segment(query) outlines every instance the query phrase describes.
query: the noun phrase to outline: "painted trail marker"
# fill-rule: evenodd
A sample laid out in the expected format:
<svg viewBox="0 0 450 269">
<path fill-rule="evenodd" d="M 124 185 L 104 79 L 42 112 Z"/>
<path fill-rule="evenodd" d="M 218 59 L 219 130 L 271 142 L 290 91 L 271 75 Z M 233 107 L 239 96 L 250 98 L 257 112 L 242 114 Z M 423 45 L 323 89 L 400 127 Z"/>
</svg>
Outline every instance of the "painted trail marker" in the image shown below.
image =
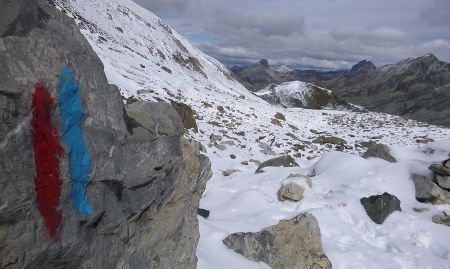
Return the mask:
<svg viewBox="0 0 450 269">
<path fill-rule="evenodd" d="M 81 125 L 84 113 L 80 101 L 80 97 L 79 86 L 76 80 L 73 72 L 71 68 L 67 66 L 61 71 L 61 80 L 59 86 L 59 104 L 63 122 L 64 130 L 63 135 L 65 144 L 68 148 L 69 154 L 70 171 L 72 186 L 72 191 L 71 193 L 73 204 L 80 214 L 92 214 L 92 209 L 87 196 L 87 185 L 89 177 L 91 161 Z"/>
<path fill-rule="evenodd" d="M 50 236 L 54 239 L 58 237 L 61 225 L 62 215 L 59 209 L 60 204 L 61 188 L 62 182 L 60 179 L 60 173 L 59 169 L 60 159 L 64 152 L 63 148 L 59 142 L 59 135 L 57 129 L 52 125 L 50 112 L 53 100 L 45 86 L 36 82 L 34 92 L 32 96 L 32 112 L 33 116 L 31 124 L 32 126 L 32 135 L 36 172 L 35 178 L 36 200 L 38 208 L 44 220 L 47 229 Z"/>
</svg>

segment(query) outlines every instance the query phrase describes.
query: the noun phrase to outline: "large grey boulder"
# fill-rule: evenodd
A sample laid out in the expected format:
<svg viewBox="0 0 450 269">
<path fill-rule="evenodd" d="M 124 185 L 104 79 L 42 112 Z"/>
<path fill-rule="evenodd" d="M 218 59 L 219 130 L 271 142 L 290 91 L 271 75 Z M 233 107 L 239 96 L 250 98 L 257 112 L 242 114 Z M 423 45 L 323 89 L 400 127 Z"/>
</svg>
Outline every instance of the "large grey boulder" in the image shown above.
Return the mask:
<svg viewBox="0 0 450 269">
<path fill-rule="evenodd" d="M 333 267 L 323 250 L 320 231 L 317 221 L 314 216 L 308 213 L 303 213 L 290 220 L 282 220 L 276 225 L 268 227 L 256 233 L 236 233 L 229 236 L 223 240 L 224 244 L 231 249 L 251 260 L 256 261 L 262 261 L 268 264 L 274 269 L 289 269 L 294 268 L 305 269 L 309 268 L 314 269 L 329 269 Z"/>
<path fill-rule="evenodd" d="M 387 161 L 393 163 L 397 162 L 395 158 L 391 155 L 389 147 L 383 144 L 374 144 L 370 146 L 369 146 L 368 150 L 363 154 L 363 158 L 367 159 L 368 158 L 379 158 Z"/>
<path fill-rule="evenodd" d="M 426 176 L 415 174 L 413 174 L 412 177 L 415 186 L 416 194 L 416 199 L 421 202 L 428 202 L 434 204 L 450 204 L 450 192 L 447 191 L 441 188 Z"/>
<path fill-rule="evenodd" d="M 36 0 L 0 0 L 0 130 L 0 268 L 108 268 L 196 268 L 196 248 L 199 236 L 197 217 L 198 203 L 211 172 L 209 159 L 199 153 L 199 144 L 182 137 L 183 125 L 175 110 L 168 105 L 160 103 L 142 104 L 141 116 L 132 104 L 127 115 L 118 88 L 108 84 L 101 62 L 72 20 L 51 5 L 52 1 Z M 59 210 L 62 216 L 58 239 L 50 239 L 36 201 L 34 179 L 36 171 L 30 121 L 32 117 L 31 104 L 34 83 L 39 82 L 46 84 L 52 96 L 58 101 L 59 74 L 70 62 L 80 87 L 80 98 L 85 114 L 82 120 L 82 127 L 91 159 L 91 164 L 87 192 L 93 211 L 91 215 L 80 215 L 72 205 L 68 155 L 62 155 L 60 168 L 62 183 Z M 51 110 L 53 124 L 61 131 L 63 125 L 57 103 Z"/>
<path fill-rule="evenodd" d="M 255 172 L 256 173 L 260 173 L 264 167 L 294 167 L 298 166 L 298 162 L 297 164 L 294 159 L 289 155 L 284 155 L 279 157 L 271 159 L 270 159 L 260 164 Z"/>
<path fill-rule="evenodd" d="M 388 216 L 392 213 L 396 211 L 401 211 L 400 200 L 395 196 L 386 192 L 381 195 L 376 195 L 368 197 L 364 197 L 359 200 L 365 209 L 368 215 L 374 222 L 378 224 L 382 224 Z"/>
</svg>

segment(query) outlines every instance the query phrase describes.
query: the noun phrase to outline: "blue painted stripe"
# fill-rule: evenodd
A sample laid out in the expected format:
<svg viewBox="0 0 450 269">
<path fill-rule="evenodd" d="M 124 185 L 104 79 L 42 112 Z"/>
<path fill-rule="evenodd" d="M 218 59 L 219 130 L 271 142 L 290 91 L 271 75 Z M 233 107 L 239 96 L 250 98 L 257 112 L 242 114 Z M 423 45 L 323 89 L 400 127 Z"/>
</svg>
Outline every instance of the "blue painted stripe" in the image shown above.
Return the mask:
<svg viewBox="0 0 450 269">
<path fill-rule="evenodd" d="M 72 182 L 72 193 L 71 193 L 73 204 L 80 214 L 92 214 L 92 209 L 87 196 L 87 183 L 89 178 L 90 168 L 90 157 L 81 126 L 82 120 L 84 113 L 80 101 L 80 97 L 79 86 L 70 67 L 66 66 L 61 73 L 61 79 L 59 87 L 59 104 L 64 126 L 64 130 L 63 135 L 65 144 L 69 150 L 70 171 Z"/>
</svg>

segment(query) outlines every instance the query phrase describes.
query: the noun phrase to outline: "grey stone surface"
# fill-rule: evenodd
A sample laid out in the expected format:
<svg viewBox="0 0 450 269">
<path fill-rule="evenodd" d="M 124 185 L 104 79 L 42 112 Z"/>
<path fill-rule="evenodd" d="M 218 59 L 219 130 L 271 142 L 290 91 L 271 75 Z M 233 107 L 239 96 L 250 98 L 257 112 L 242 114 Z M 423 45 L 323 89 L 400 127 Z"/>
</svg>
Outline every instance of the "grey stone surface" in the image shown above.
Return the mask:
<svg viewBox="0 0 450 269">
<path fill-rule="evenodd" d="M 294 167 L 298 166 L 298 162 L 297 164 L 294 159 L 289 155 L 284 155 L 279 157 L 271 159 L 270 159 L 260 164 L 255 172 L 256 173 L 260 173 L 264 167 Z"/>
<path fill-rule="evenodd" d="M 450 192 L 447 191 L 441 188 L 433 182 L 427 177 L 422 175 L 414 174 L 413 173 L 412 178 L 414 182 L 416 193 L 416 199 L 421 202 L 426 202 L 434 204 L 450 204 Z"/>
<path fill-rule="evenodd" d="M 287 184 L 283 184 L 280 188 L 277 193 L 277 197 L 279 201 L 284 201 L 288 200 L 293 201 L 300 201 L 303 199 L 304 191 L 304 187 L 291 182 Z"/>
<path fill-rule="evenodd" d="M 379 158 L 387 161 L 392 163 L 397 162 L 395 158 L 391 155 L 389 147 L 383 144 L 374 144 L 369 146 L 368 150 L 363 154 L 363 158 Z"/>
<path fill-rule="evenodd" d="M 449 216 L 445 214 L 442 214 L 438 215 L 434 215 L 432 218 L 432 220 L 434 223 L 443 225 L 450 226 L 450 216 Z"/>
<path fill-rule="evenodd" d="M 292 269 L 294 268 L 329 269 L 333 267 L 323 250 L 320 231 L 317 221 L 314 216 L 308 213 L 303 213 L 290 220 L 282 220 L 276 225 L 268 227 L 256 233 L 238 233 L 232 234 L 223 240 L 224 244 L 229 248 L 251 260 L 256 261 L 262 261 L 268 264 L 274 269 Z"/>
<path fill-rule="evenodd" d="M 360 201 L 366 211 L 368 215 L 374 222 L 378 224 L 382 224 L 388 216 L 392 213 L 396 211 L 401 211 L 400 200 L 395 196 L 385 192 L 384 194 L 361 198 Z"/>
<path fill-rule="evenodd" d="M 196 268 L 196 247 L 199 238 L 197 216 L 198 201 L 211 174 L 209 159 L 199 153 L 199 143 L 182 138 L 183 125 L 175 110 L 166 104 L 160 103 L 130 105 L 128 109 L 141 105 L 144 113 L 147 109 L 153 112 L 142 117 L 133 109 L 135 118 L 127 114 L 117 87 L 108 84 L 101 62 L 72 20 L 51 6 L 51 1 L 35 0 L 0 0 L 0 199 L 0 267 L 15 268 Z M 63 215 L 59 240 L 53 241 L 47 234 L 42 217 L 36 205 L 34 179 L 35 169 L 30 122 L 31 118 L 31 97 L 36 81 L 45 83 L 56 100 L 60 71 L 70 62 L 80 86 L 81 102 L 85 112 L 82 125 L 85 138 L 92 161 L 88 187 L 88 196 L 93 208 L 93 215 L 81 216 L 72 208 L 67 153 L 62 159 L 61 167 L 62 189 L 60 210 Z M 62 121 L 56 103 L 52 111 L 54 125 L 61 131 Z"/>
<path fill-rule="evenodd" d="M 450 176 L 450 168 L 449 168 L 445 166 L 441 163 L 433 163 L 429 168 L 429 169 L 437 174 L 439 174 L 445 176 Z"/>
<path fill-rule="evenodd" d="M 438 174 L 437 173 L 435 177 L 436 179 L 436 183 L 442 188 L 448 190 L 450 190 L 450 176 L 443 176 Z"/>
</svg>

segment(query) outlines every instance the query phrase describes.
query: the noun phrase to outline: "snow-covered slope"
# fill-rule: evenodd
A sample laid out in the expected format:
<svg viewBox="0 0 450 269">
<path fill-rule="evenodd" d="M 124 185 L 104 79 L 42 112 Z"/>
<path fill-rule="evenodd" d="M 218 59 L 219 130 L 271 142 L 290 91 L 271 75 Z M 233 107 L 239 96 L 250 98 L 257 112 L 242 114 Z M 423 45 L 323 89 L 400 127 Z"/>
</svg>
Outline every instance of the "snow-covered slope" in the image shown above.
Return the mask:
<svg viewBox="0 0 450 269">
<path fill-rule="evenodd" d="M 286 82 L 279 85 L 272 84 L 265 88 L 255 93 L 258 96 L 272 104 L 278 104 L 287 107 L 296 107 L 316 109 L 331 108 L 335 108 L 338 103 L 337 97 L 329 90 L 317 86 L 312 84 L 299 81 L 293 81 L 289 82 Z"/>
<path fill-rule="evenodd" d="M 450 230 L 431 222 L 431 215 L 441 211 L 450 212 L 450 205 L 436 206 L 420 204 L 414 198 L 414 187 L 409 174 L 415 171 L 425 172 L 428 163 L 445 157 L 448 152 L 441 151 L 449 140 L 420 149 L 423 142 L 450 138 L 450 130 L 380 113 L 355 113 L 346 111 L 318 110 L 279 107 L 272 105 L 252 94 L 229 76 L 229 72 L 225 67 L 196 49 L 177 33 L 154 15 L 129 0 L 58 0 L 58 5 L 77 21 L 80 28 L 104 63 L 109 82 L 119 86 L 124 96 L 147 100 L 172 100 L 186 103 L 195 109 L 199 133 L 188 132 L 186 136 L 194 138 L 206 145 L 214 173 L 200 206 L 212 211 L 208 220 L 199 217 L 201 236 L 198 249 L 198 268 L 269 268 L 265 264 L 251 262 L 222 245 L 222 239 L 234 232 L 256 231 L 304 211 L 312 212 L 318 219 L 321 228 L 325 252 L 333 263 L 333 268 L 448 268 L 450 256 Z M 375 225 L 364 212 L 358 200 L 363 196 L 383 193 L 385 190 L 397 195 L 402 203 L 402 212 L 396 212 L 382 225 Z M 291 173 L 309 174 L 315 168 L 317 173 L 313 178 L 313 187 L 305 192 L 305 200 L 299 203 L 279 202 L 276 198 L 276 193 L 282 181 Z M 399 162 L 393 164 L 377 159 L 366 160 L 357 156 L 366 150 L 364 142 L 371 141 L 391 145 Z M 285 153 L 294 154 L 300 168 L 267 168 L 265 173 L 255 175 L 256 166 L 253 162 L 245 163 L 251 159 L 262 161 Z M 345 145 L 323 144 L 316 139 L 323 135 L 340 137 L 346 141 Z M 222 171 L 230 169 L 241 170 L 227 177 L 223 176 Z M 426 207 L 430 211 L 423 213 L 414 212 L 413 207 Z M 273 120 L 277 112 L 282 113 L 287 120 Z"/>
</svg>

